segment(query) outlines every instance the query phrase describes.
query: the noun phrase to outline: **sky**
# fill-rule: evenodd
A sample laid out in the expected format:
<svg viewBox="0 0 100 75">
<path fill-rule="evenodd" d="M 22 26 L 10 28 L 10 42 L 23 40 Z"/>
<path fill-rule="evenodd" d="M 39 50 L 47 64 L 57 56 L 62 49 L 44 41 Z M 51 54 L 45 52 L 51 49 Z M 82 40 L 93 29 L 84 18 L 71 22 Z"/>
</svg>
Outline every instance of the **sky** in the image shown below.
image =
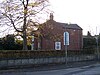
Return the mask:
<svg viewBox="0 0 100 75">
<path fill-rule="evenodd" d="M 92 35 L 96 35 L 100 33 L 100 0 L 49 0 L 51 5 L 50 9 L 54 12 L 54 20 L 58 22 L 68 23 L 72 23 L 72 24 L 76 23 L 77 24 L 81 27 L 82 27 L 83 31 L 83 35 L 87 35 L 87 31 L 90 31 Z"/>
<path fill-rule="evenodd" d="M 75 24 L 75 23 L 79 25 L 83 30 L 83 35 L 87 35 L 87 31 L 90 31 L 92 35 L 96 35 L 100 33 L 100 0 L 49 0 L 51 7 L 50 5 L 50 10 L 52 10 L 54 15 L 54 20 L 58 22 L 66 23 L 70 23 Z M 1 1 L 3 0 L 0 0 Z"/>
</svg>

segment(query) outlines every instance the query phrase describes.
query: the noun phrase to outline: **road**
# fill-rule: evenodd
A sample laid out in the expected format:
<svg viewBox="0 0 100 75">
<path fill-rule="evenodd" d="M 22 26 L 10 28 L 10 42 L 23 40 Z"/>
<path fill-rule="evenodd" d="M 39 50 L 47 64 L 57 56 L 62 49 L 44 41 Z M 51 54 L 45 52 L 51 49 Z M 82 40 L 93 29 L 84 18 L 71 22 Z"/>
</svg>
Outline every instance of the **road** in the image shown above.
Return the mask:
<svg viewBox="0 0 100 75">
<path fill-rule="evenodd" d="M 63 69 L 53 70 L 39 71 L 31 71 L 33 70 L 29 71 L 28 69 L 21 71 L 23 70 L 18 71 L 20 70 L 16 71 L 12 71 L 6 72 L 5 71 L 0 73 L 0 75 L 100 75 L 100 64 L 98 63 L 96 63 L 91 65 L 78 67 L 74 68 L 76 67 L 72 68 Z M 26 72 L 26 70 L 27 70 L 27 71 Z"/>
</svg>

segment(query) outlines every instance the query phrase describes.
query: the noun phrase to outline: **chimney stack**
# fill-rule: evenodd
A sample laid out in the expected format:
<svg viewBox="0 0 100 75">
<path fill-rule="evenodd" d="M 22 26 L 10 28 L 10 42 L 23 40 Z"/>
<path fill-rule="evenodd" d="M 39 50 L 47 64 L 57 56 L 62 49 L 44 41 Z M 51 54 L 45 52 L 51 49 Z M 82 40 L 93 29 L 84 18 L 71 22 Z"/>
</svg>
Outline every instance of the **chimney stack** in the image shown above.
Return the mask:
<svg viewBox="0 0 100 75">
<path fill-rule="evenodd" d="M 50 13 L 50 20 L 53 20 L 53 13 Z"/>
</svg>

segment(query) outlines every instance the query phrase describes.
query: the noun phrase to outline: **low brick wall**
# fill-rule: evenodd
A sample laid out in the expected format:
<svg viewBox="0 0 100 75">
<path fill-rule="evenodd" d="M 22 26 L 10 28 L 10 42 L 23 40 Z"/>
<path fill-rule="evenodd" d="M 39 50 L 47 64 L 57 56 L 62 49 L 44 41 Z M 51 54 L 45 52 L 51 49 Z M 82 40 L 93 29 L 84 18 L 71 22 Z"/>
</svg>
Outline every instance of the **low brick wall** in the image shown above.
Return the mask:
<svg viewBox="0 0 100 75">
<path fill-rule="evenodd" d="M 0 60 L 0 68 L 4 67 L 17 66 L 31 65 L 35 65 L 44 64 L 59 63 L 65 63 L 65 57 L 49 57 L 47 58 L 36 58 L 22 59 L 14 59 L 4 60 Z M 78 56 L 80 57 L 76 56 L 72 57 L 67 57 L 67 62 L 73 62 L 80 61 L 93 60 L 95 59 L 95 56 L 91 55 L 87 56 Z"/>
<path fill-rule="evenodd" d="M 3 50 L 5 51 L 0 51 L 0 68 L 6 67 L 17 66 L 31 65 L 46 64 L 53 64 L 60 63 L 64 63 L 66 62 L 65 59 L 65 51 L 63 50 L 57 50 L 59 51 L 55 50 L 41 51 L 22 51 L 14 50 L 16 51 L 11 51 Z M 79 53 L 81 52 L 72 52 L 70 53 L 68 52 L 67 62 L 72 62 L 81 61 L 91 60 L 95 60 L 95 55 L 88 55 L 84 54 L 86 55 Z"/>
</svg>

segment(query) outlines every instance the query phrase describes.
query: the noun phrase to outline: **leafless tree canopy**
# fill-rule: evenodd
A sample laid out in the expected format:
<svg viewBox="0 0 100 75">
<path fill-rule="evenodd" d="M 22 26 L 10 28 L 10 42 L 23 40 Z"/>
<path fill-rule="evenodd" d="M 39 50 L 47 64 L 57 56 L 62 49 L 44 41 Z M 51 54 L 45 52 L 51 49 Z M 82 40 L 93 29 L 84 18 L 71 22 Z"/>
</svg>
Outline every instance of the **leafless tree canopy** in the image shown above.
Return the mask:
<svg viewBox="0 0 100 75">
<path fill-rule="evenodd" d="M 23 49 L 25 50 L 28 48 L 26 47 L 25 47 L 27 44 L 27 33 L 30 27 L 31 30 L 33 26 L 33 29 L 35 25 L 39 23 L 38 21 L 39 19 L 39 15 L 44 14 L 42 13 L 46 12 L 46 9 L 45 9 L 48 5 L 48 0 L 4 0 L 0 5 L 0 26 L 5 27 L 6 24 L 7 29 L 5 30 L 10 29 L 12 29 L 13 31 L 13 29 L 17 32 L 21 32 L 23 36 L 23 44 L 25 45 L 22 45 L 26 48 Z M 4 29 L 3 31 L 5 31 Z"/>
</svg>

